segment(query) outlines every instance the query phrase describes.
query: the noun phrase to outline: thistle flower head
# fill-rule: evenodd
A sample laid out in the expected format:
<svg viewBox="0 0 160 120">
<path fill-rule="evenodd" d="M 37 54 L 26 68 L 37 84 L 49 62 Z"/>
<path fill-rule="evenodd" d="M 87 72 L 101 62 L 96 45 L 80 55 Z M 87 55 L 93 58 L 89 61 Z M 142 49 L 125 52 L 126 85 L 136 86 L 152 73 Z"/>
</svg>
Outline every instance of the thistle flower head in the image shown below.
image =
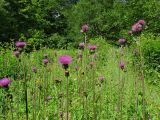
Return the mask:
<svg viewBox="0 0 160 120">
<path fill-rule="evenodd" d="M 80 49 L 84 49 L 85 44 L 86 43 L 82 42 L 80 44 L 79 42 L 79 47 Z"/>
<path fill-rule="evenodd" d="M 34 65 L 32 68 L 32 72 L 37 73 L 37 69 Z"/>
<path fill-rule="evenodd" d="M 41 61 L 45 64 L 47 64 L 49 62 L 48 59 L 44 59 Z"/>
<path fill-rule="evenodd" d="M 82 27 L 81 31 L 85 33 L 88 32 L 89 28 L 87 24 L 84 24 Z"/>
<path fill-rule="evenodd" d="M 90 45 L 88 46 L 89 50 L 94 50 L 98 47 L 95 45 Z"/>
<path fill-rule="evenodd" d="M 84 47 L 85 45 L 84 41 L 83 43 L 82 41 L 80 44 L 79 42 L 79 47 Z"/>
<path fill-rule="evenodd" d="M 92 62 L 89 62 L 89 64 L 92 68 L 94 64 L 94 62 L 90 61 Z"/>
<path fill-rule="evenodd" d="M 132 31 L 130 30 L 128 33 L 128 35 L 132 35 Z"/>
<path fill-rule="evenodd" d="M 20 52 L 19 51 L 15 51 L 14 50 L 13 55 L 18 58 L 20 54 Z"/>
<path fill-rule="evenodd" d="M 99 80 L 102 84 L 103 83 L 105 78 L 103 77 L 105 76 L 99 76 Z"/>
<path fill-rule="evenodd" d="M 95 45 L 89 45 L 88 47 L 90 51 L 90 53 L 94 53 L 96 48 L 98 47 Z"/>
<path fill-rule="evenodd" d="M 43 54 L 43 55 L 46 59 L 48 56 L 48 54 Z"/>
<path fill-rule="evenodd" d="M 52 98 L 53 97 L 49 96 L 47 97 L 47 101 L 51 100 Z"/>
<path fill-rule="evenodd" d="M 143 20 L 139 20 L 138 22 L 133 25 L 131 30 L 133 31 L 131 32 L 139 32 L 143 30 L 144 29 L 145 21 Z"/>
<path fill-rule="evenodd" d="M 121 38 L 117 41 L 120 43 L 124 43 L 125 41 L 125 39 L 123 38 Z"/>
<path fill-rule="evenodd" d="M 18 47 L 23 48 L 26 44 L 27 43 L 22 41 L 18 41 L 14 44 Z"/>
<path fill-rule="evenodd" d="M 4 78 L 0 80 L 0 86 L 3 87 L 8 87 L 8 86 L 11 82 L 8 78 Z"/>
<path fill-rule="evenodd" d="M 125 67 L 125 65 L 124 61 L 120 61 L 119 66 L 122 71 Z"/>
<path fill-rule="evenodd" d="M 142 25 L 145 25 L 145 21 L 143 20 L 139 20 L 138 23 Z"/>
<path fill-rule="evenodd" d="M 139 32 L 141 25 L 139 23 L 135 23 L 132 27 L 131 31 L 132 29 L 132 32 Z"/>
<path fill-rule="evenodd" d="M 67 65 L 71 63 L 72 62 L 72 58 L 71 57 L 67 55 L 62 55 L 64 56 L 60 56 L 59 61 L 60 64 Z"/>
</svg>

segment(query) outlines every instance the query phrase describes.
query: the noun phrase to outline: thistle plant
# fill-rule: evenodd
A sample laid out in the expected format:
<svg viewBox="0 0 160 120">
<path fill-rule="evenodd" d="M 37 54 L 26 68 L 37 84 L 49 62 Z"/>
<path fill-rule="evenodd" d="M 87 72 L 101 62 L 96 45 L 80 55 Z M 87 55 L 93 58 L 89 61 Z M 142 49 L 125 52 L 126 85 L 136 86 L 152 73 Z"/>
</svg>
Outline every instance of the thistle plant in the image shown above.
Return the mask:
<svg viewBox="0 0 160 120">
<path fill-rule="evenodd" d="M 143 120 L 147 119 L 146 118 L 145 102 L 145 90 L 144 71 L 143 73 L 144 66 L 143 55 L 141 47 L 141 44 L 140 37 L 139 37 L 141 33 L 144 29 L 145 25 L 146 24 L 144 20 L 139 20 L 138 22 L 133 25 L 129 33 L 129 35 L 137 35 L 137 38 L 135 38 L 135 43 L 136 41 L 137 48 L 140 54 L 139 53 L 140 57 L 140 77 L 142 88 L 142 108 Z M 138 85 L 136 84 L 137 82 L 135 81 L 135 85 Z M 137 86 L 134 87 L 137 88 Z M 137 96 L 136 94 L 135 96 Z M 136 104 L 135 106 L 137 106 Z M 137 115 L 136 116 L 137 118 Z"/>
<path fill-rule="evenodd" d="M 59 61 L 60 65 L 61 63 L 65 71 L 66 83 L 66 114 L 67 112 L 66 116 L 66 120 L 69 120 L 69 82 L 68 77 L 69 79 L 69 73 L 68 69 L 69 65 L 72 61 L 72 58 L 71 57 L 67 55 L 62 55 L 64 56 L 60 56 Z"/>
<path fill-rule="evenodd" d="M 4 101 L 4 106 L 2 112 L 3 112 L 3 116 L 4 120 L 7 119 L 7 113 L 8 111 L 7 110 L 9 106 L 8 107 L 8 103 L 9 103 L 11 110 L 11 112 L 13 112 L 12 109 L 11 103 L 12 101 L 12 94 L 9 93 L 9 85 L 11 82 L 12 81 L 7 78 L 4 78 L 0 80 L 0 87 L 2 87 L 4 94 L 5 95 L 3 99 Z M 13 120 L 13 113 L 12 114 L 12 120 Z"/>
</svg>

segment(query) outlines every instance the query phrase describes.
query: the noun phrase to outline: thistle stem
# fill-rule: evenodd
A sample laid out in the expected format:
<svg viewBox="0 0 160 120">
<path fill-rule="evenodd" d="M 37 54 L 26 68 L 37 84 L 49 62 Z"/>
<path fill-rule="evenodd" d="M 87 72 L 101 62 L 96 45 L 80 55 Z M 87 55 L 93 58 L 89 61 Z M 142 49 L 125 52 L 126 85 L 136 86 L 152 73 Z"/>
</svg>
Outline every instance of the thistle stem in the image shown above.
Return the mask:
<svg viewBox="0 0 160 120">
<path fill-rule="evenodd" d="M 68 77 L 66 77 L 66 98 L 67 96 L 66 101 L 66 106 L 67 116 L 67 120 L 69 120 L 69 115 L 68 117 L 69 111 L 69 88 L 68 90 L 69 84 Z"/>
</svg>

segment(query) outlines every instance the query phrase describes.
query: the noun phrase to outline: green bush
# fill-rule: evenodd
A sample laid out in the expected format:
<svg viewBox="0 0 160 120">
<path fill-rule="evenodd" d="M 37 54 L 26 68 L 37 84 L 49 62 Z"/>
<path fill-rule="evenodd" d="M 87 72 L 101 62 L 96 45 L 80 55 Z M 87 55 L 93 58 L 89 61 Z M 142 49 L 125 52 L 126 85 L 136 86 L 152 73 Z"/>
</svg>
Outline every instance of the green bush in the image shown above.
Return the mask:
<svg viewBox="0 0 160 120">
<path fill-rule="evenodd" d="M 53 33 L 50 37 L 46 38 L 45 43 L 46 47 L 51 48 L 60 48 L 65 47 L 65 45 L 66 41 L 64 37 L 59 35 L 60 34 L 55 33 L 54 35 Z"/>
<path fill-rule="evenodd" d="M 157 76 L 155 77 L 160 77 L 160 37 L 155 37 L 154 35 L 150 34 L 146 35 L 142 35 L 141 38 L 141 42 L 143 55 L 145 64 L 145 72 L 150 75 L 152 76 L 153 74 Z M 155 80 L 154 78 L 154 81 L 155 82 L 158 82 L 156 81 Z"/>
</svg>

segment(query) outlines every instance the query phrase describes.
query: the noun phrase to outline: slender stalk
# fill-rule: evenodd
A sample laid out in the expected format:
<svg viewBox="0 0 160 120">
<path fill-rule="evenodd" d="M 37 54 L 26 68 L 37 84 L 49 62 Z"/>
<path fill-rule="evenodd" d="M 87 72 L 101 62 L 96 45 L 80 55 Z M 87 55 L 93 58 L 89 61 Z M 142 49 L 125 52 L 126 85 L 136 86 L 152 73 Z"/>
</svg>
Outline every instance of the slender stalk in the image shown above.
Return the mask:
<svg viewBox="0 0 160 120">
<path fill-rule="evenodd" d="M 27 80 L 26 73 L 27 75 L 25 68 L 25 60 L 23 63 L 23 67 L 24 77 L 25 81 L 24 82 L 24 86 L 25 98 L 25 102 L 26 116 L 26 120 L 28 120 L 28 93 L 27 84 Z"/>
<path fill-rule="evenodd" d="M 134 92 L 135 96 L 135 119 L 137 119 L 137 115 L 138 105 L 137 107 L 138 104 L 137 99 L 138 101 L 137 94 L 137 75 L 133 75 L 135 76 L 134 87 L 135 94 Z M 133 58 L 133 59 L 134 73 L 136 73 L 136 68 L 138 67 L 136 67 L 135 54 Z"/>
<path fill-rule="evenodd" d="M 139 39 L 139 45 L 140 57 L 141 71 L 141 75 L 142 89 L 142 106 L 143 106 L 142 110 L 143 116 L 143 120 L 145 120 L 145 91 L 144 78 L 144 74 L 143 70 L 144 68 L 144 64 L 142 52 L 140 41 Z"/>
<path fill-rule="evenodd" d="M 38 100 L 39 98 L 38 102 L 39 110 L 39 114 L 41 111 L 41 89 L 42 83 L 41 85 L 41 80 L 39 80 L 39 91 Z M 38 119 L 41 120 L 41 118 L 40 113 Z"/>
<path fill-rule="evenodd" d="M 68 77 L 66 77 L 66 106 L 67 116 L 67 120 L 69 120 L 69 115 L 68 117 L 69 113 L 69 87 L 68 89 L 69 85 Z"/>
<path fill-rule="evenodd" d="M 92 83 L 93 87 L 92 85 L 93 89 L 92 87 L 93 91 L 93 112 L 94 116 L 93 114 L 93 119 L 96 120 L 97 118 L 96 109 L 96 105 L 95 94 L 96 96 L 95 91 L 95 87 L 96 83 L 95 82 L 95 71 L 94 67 L 96 66 L 92 66 L 92 81 L 93 79 Z"/>
<path fill-rule="evenodd" d="M 33 92 L 34 94 L 33 99 L 34 97 L 33 102 L 33 107 L 34 105 L 33 110 L 34 108 L 33 113 L 33 120 L 36 120 L 36 99 L 37 101 L 36 96 L 37 98 L 36 91 L 37 93 L 36 89 L 37 85 L 36 84 L 36 79 L 35 77 L 34 84 L 34 88 Z"/>
</svg>

